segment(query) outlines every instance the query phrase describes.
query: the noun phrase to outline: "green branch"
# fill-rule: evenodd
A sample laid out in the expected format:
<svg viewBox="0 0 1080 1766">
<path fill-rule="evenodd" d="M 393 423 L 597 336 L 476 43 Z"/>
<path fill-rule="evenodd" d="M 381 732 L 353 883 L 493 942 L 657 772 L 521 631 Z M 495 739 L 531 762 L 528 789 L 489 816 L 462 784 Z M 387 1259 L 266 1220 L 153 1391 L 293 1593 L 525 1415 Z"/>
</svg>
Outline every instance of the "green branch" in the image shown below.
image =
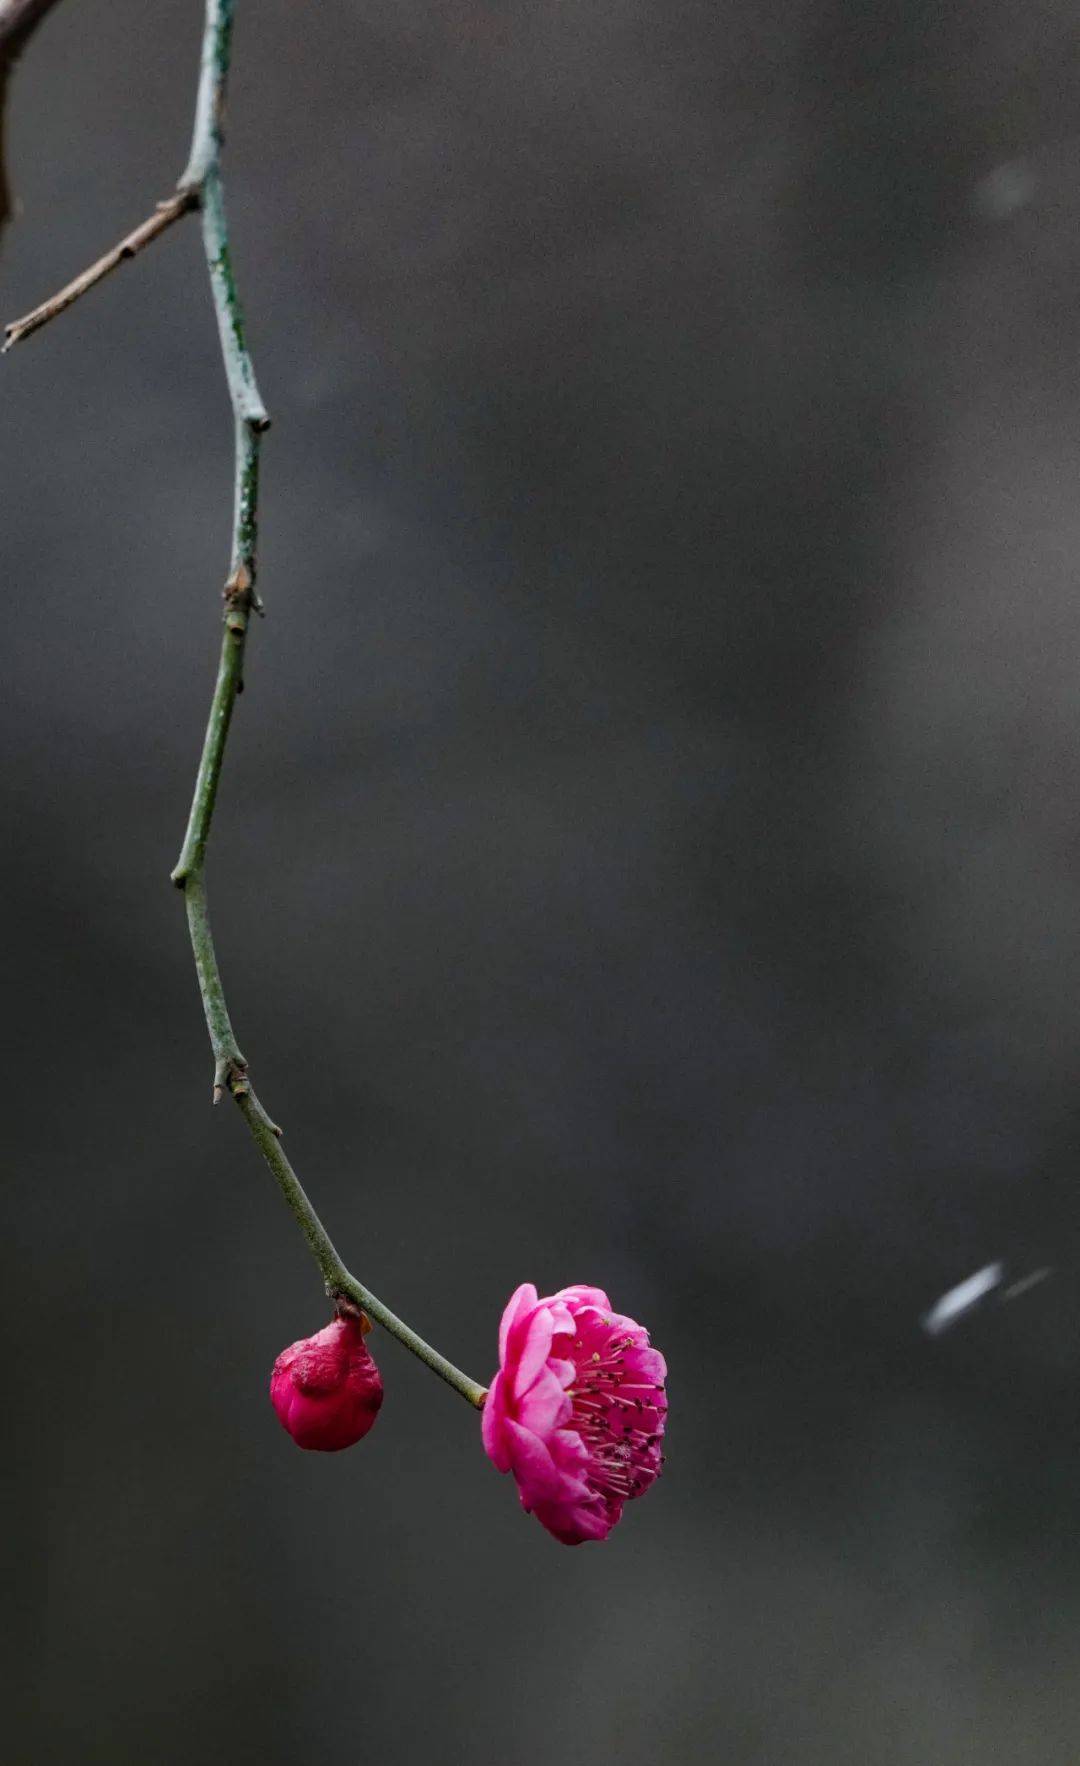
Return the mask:
<svg viewBox="0 0 1080 1766">
<path fill-rule="evenodd" d="M 229 1089 L 307 1241 L 331 1298 L 356 1302 L 474 1405 L 482 1404 L 485 1390 L 440 1355 L 349 1272 L 336 1250 L 281 1145 L 281 1134 L 254 1093 L 229 1017 L 210 924 L 204 877 L 206 852 L 232 714 L 242 683 L 244 650 L 251 611 L 260 609 L 255 586 L 260 443 L 270 423 L 255 380 L 232 263 L 220 167 L 234 0 L 208 0 L 191 157 L 178 189 L 199 191 L 205 249 L 235 425 L 235 483 L 230 575 L 226 584 L 222 650 L 186 833 L 173 880 L 183 889 L 195 962 L 214 1059 L 214 1096 Z"/>
<path fill-rule="evenodd" d="M 255 587 L 260 444 L 270 421 L 258 391 L 233 270 L 220 167 L 235 0 L 208 0 L 190 157 L 173 196 L 121 243 L 47 302 L 7 328 L 7 348 L 51 319 L 188 211 L 200 209 L 204 245 L 235 426 L 235 473 L 230 572 L 224 588 L 225 608 L 221 654 L 183 847 L 171 877 L 184 894 L 195 966 L 214 1059 L 214 1101 L 229 1090 L 273 1174 L 321 1272 L 329 1296 L 337 1305 L 359 1305 L 473 1405 L 482 1406 L 486 1392 L 421 1338 L 351 1274 L 339 1256 L 281 1145 L 281 1133 L 256 1097 L 231 1024 L 212 934 L 205 881 L 206 854 L 232 715 L 243 683 L 244 652 L 251 614 L 262 610 Z"/>
</svg>

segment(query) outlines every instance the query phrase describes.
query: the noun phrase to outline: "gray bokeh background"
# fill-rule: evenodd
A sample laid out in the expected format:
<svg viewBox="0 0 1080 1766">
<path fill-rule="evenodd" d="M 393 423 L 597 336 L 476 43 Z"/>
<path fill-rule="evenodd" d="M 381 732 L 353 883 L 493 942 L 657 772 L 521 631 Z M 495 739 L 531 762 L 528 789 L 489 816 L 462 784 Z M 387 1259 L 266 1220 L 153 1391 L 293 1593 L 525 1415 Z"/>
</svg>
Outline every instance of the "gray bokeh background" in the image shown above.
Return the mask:
<svg viewBox="0 0 1080 1766">
<path fill-rule="evenodd" d="M 179 900 L 169 887 L 212 681 L 229 518 L 231 432 L 196 229 L 189 223 L 3 364 L 9 1019 L 5 1276 L 16 1683 L 4 1754 L 18 1763 L 618 1765 L 1066 1766 L 1080 1755 L 1080 1465 L 1076 1046 L 1079 1038 L 1080 27 L 1074 6 L 745 0 L 324 0 L 320 6 L 241 6 L 227 159 L 236 251 L 263 390 L 277 420 L 265 452 L 262 585 L 270 617 L 256 630 L 215 832 L 210 889 L 234 1018 L 261 1091 L 344 1254 L 366 1280 L 478 1378 L 491 1374 L 498 1311 L 516 1282 L 598 1281 L 651 1327 L 673 1370 L 668 1475 L 604 1547 L 565 1551 L 519 1513 L 463 1404 L 393 1343 L 376 1339 L 388 1400 L 368 1442 L 337 1458 L 298 1454 L 274 1421 L 264 1388 L 275 1352 L 325 1319 L 317 1276 L 235 1112 L 209 1109 L 210 1068 Z M 57 8 L 20 67 L 9 123 L 22 217 L 2 246 L 3 315 L 32 306 L 166 194 L 185 157 L 201 20 L 198 0 L 90 0 Z M 992 1258 L 1053 1277 L 930 1342 L 918 1318 L 941 1290 Z"/>
</svg>

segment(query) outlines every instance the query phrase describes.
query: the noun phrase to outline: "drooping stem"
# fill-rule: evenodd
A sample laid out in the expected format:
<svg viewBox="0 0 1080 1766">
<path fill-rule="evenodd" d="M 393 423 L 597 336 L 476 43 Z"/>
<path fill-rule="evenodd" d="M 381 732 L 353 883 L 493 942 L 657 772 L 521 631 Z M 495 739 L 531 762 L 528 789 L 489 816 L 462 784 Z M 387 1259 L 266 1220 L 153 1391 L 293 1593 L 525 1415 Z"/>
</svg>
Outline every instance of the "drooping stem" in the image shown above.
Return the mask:
<svg viewBox="0 0 1080 1766">
<path fill-rule="evenodd" d="M 349 1272 L 334 1247 L 281 1146 L 281 1133 L 256 1097 L 231 1024 L 211 927 L 204 874 L 207 847 L 231 718 L 242 685 L 245 645 L 251 614 L 262 611 L 255 584 L 260 444 L 269 422 L 254 375 L 232 263 L 220 167 L 235 0 L 207 0 L 191 153 L 175 191 L 141 224 L 61 290 L 6 329 L 4 351 L 60 314 L 119 266 L 136 255 L 189 211 L 201 210 L 203 238 L 235 428 L 235 472 L 230 575 L 226 578 L 222 650 L 188 823 L 173 881 L 183 890 L 196 971 L 213 1054 L 215 1103 L 227 1089 L 234 1097 L 315 1257 L 330 1296 L 337 1302 L 357 1303 L 475 1406 L 482 1406 L 486 1392 L 420 1337 Z M 0 0 L 0 53 L 5 46 L 4 29 L 17 15 L 28 30 L 55 0 L 6 0 Z"/>
<path fill-rule="evenodd" d="M 230 1091 L 305 1237 L 331 1297 L 358 1304 L 476 1407 L 482 1404 L 486 1392 L 428 1344 L 350 1273 L 338 1254 L 282 1147 L 281 1134 L 254 1093 L 231 1025 L 211 928 L 204 877 L 206 853 L 232 714 L 242 684 L 245 645 L 251 613 L 260 609 L 255 586 L 260 439 L 270 423 L 255 381 L 232 264 L 220 169 L 226 85 L 230 56 L 234 0 L 207 0 L 206 23 L 191 156 L 177 191 L 195 194 L 202 213 L 203 237 L 235 426 L 235 482 L 230 573 L 225 586 L 224 628 L 221 654 L 184 842 L 172 879 L 184 892 L 195 965 L 214 1058 L 214 1097 Z"/>
<path fill-rule="evenodd" d="M 214 1059 L 214 1101 L 230 1091 L 306 1239 L 334 1302 L 358 1304 L 476 1407 L 482 1406 L 486 1392 L 417 1334 L 351 1274 L 339 1256 L 282 1148 L 280 1132 L 256 1097 L 231 1024 L 211 927 L 205 881 L 206 853 L 231 719 L 243 682 L 244 653 L 251 614 L 262 611 L 255 584 L 260 444 L 270 421 L 258 391 L 233 270 L 220 167 L 235 0 L 206 0 L 205 24 L 190 156 L 174 193 L 114 247 L 36 309 L 6 326 L 5 351 L 64 311 L 118 267 L 136 255 L 189 211 L 201 211 L 203 238 L 235 428 L 235 472 L 230 575 L 226 579 L 222 649 L 183 847 L 171 878 L 183 892 L 196 970 Z M 15 19 L 28 31 L 56 0 L 0 0 L 0 56 Z"/>
<path fill-rule="evenodd" d="M 407 1325 L 347 1269 L 343 1263 L 282 1147 L 281 1132 L 271 1120 L 248 1083 L 233 1086 L 237 1104 L 302 1230 L 322 1274 L 328 1294 L 353 1301 L 473 1404 L 482 1405 L 486 1390 L 465 1375 Z"/>
</svg>

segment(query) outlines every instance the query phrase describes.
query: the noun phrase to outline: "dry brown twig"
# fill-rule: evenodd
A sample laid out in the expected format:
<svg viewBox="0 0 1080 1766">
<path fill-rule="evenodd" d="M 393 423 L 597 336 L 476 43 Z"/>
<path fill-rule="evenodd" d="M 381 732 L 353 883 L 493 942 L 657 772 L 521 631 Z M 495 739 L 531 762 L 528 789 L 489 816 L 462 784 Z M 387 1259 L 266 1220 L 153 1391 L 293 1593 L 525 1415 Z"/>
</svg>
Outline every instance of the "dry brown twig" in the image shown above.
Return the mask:
<svg viewBox="0 0 1080 1766">
<path fill-rule="evenodd" d="M 0 353 L 5 353 L 21 340 L 62 312 L 123 263 L 134 257 L 183 215 L 199 205 L 198 191 L 178 189 L 174 195 L 158 203 L 152 214 L 70 282 L 31 311 L 5 326 L 5 340 Z"/>
</svg>

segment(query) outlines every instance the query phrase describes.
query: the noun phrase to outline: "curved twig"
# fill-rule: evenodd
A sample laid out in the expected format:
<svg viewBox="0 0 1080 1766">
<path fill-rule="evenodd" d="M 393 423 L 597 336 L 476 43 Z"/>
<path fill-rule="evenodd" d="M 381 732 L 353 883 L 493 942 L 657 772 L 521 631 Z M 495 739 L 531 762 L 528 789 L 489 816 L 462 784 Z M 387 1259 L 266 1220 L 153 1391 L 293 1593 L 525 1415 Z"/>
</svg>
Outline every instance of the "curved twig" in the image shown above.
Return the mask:
<svg viewBox="0 0 1080 1766">
<path fill-rule="evenodd" d="M 485 1392 L 402 1321 L 346 1269 L 281 1145 L 281 1133 L 256 1097 L 230 1021 L 210 924 L 204 873 L 206 853 L 231 718 L 242 685 L 245 644 L 252 613 L 261 611 L 255 584 L 260 443 L 270 421 L 258 391 L 233 270 L 220 167 L 234 0 L 208 0 L 191 153 L 173 198 L 103 258 L 39 308 L 7 327 L 8 347 L 55 316 L 189 210 L 201 210 L 203 238 L 235 427 L 235 484 L 230 570 L 225 586 L 224 628 L 218 672 L 183 845 L 172 879 L 184 894 L 195 965 L 214 1059 L 214 1101 L 230 1092 L 304 1234 L 334 1304 L 357 1303 L 473 1405 L 482 1406 Z"/>
<path fill-rule="evenodd" d="M 225 586 L 226 605 L 221 656 L 186 834 L 173 880 L 184 892 L 193 951 L 214 1058 L 214 1097 L 229 1089 L 306 1238 L 332 1298 L 356 1301 L 471 1403 L 481 1405 L 485 1391 L 425 1342 L 346 1269 L 281 1146 L 281 1130 L 272 1122 L 254 1092 L 231 1026 L 211 931 L 204 878 L 205 857 L 230 722 L 242 679 L 244 649 L 251 612 L 260 609 L 255 591 L 259 450 L 269 419 L 258 390 L 233 271 L 220 170 L 227 75 L 230 55 L 233 0 L 207 0 L 206 24 L 191 157 L 179 189 L 199 191 L 204 242 L 235 425 L 235 492 L 230 573 Z"/>
</svg>

